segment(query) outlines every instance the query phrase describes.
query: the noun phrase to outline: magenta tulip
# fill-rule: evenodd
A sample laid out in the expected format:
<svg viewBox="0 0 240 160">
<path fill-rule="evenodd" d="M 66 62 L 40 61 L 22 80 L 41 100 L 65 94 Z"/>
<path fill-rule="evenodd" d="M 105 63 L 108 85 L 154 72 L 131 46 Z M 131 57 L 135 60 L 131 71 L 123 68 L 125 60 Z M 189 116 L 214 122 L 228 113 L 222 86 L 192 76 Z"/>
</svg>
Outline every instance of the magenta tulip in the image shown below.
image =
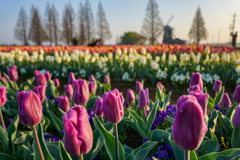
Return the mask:
<svg viewBox="0 0 240 160">
<path fill-rule="evenodd" d="M 237 106 L 235 110 L 235 112 L 232 122 L 233 125 L 239 128 L 240 128 L 240 106 Z"/>
<path fill-rule="evenodd" d="M 56 87 L 59 87 L 60 85 L 59 79 L 57 78 L 58 79 L 54 79 L 54 83 Z"/>
<path fill-rule="evenodd" d="M 46 89 L 46 85 L 40 85 L 38 86 L 37 86 L 33 88 L 33 92 L 34 92 L 39 96 L 41 103 L 43 103 L 45 99 Z"/>
<path fill-rule="evenodd" d="M 178 108 L 182 105 L 181 104 L 188 100 L 197 101 L 196 97 L 192 95 L 184 95 L 180 97 L 179 98 L 177 102 L 177 107 L 176 105 L 177 109 L 180 109 Z"/>
<path fill-rule="evenodd" d="M 72 84 L 67 84 L 69 85 L 64 85 L 65 91 L 65 93 L 68 97 L 69 98 L 71 99 L 73 95 L 73 89 Z"/>
<path fill-rule="evenodd" d="M 58 99 L 58 107 L 62 110 L 67 113 L 69 110 L 70 109 L 68 97 L 66 96 L 62 96 L 64 97 L 59 96 Z"/>
<path fill-rule="evenodd" d="M 103 96 L 103 101 L 101 106 L 101 110 L 103 111 L 105 119 L 109 122 L 115 124 L 121 121 L 123 117 L 124 112 L 123 108 L 123 104 L 122 104 L 120 96 L 120 92 L 116 89 L 112 90 L 114 91 L 110 90 L 109 92 L 105 92 Z"/>
<path fill-rule="evenodd" d="M 199 86 L 200 85 L 194 85 L 189 87 L 189 92 L 193 91 L 196 92 L 194 91 L 202 92 L 202 91 Z"/>
<path fill-rule="evenodd" d="M 160 89 L 162 92 L 163 90 L 163 86 L 161 82 L 158 82 L 157 85 Z"/>
<path fill-rule="evenodd" d="M 203 111 L 202 111 L 201 107 L 197 101 L 195 100 L 188 99 L 181 103 L 177 110 L 176 117 L 173 124 L 172 131 L 173 141 L 174 139 L 175 143 L 179 145 L 182 149 L 187 150 L 196 150 L 200 145 L 201 144 L 208 129 L 206 124 L 204 121 Z"/>
<path fill-rule="evenodd" d="M 127 98 L 129 102 L 131 102 L 135 101 L 135 95 L 133 91 L 134 90 L 128 89 L 127 92 Z"/>
<path fill-rule="evenodd" d="M 231 106 L 231 104 L 232 106 L 231 101 L 227 93 L 223 93 L 225 94 L 223 95 L 221 103 L 223 107 L 227 108 Z"/>
<path fill-rule="evenodd" d="M 192 76 L 190 81 L 190 85 L 189 86 L 199 85 L 201 91 L 203 88 L 203 82 L 201 74 L 199 72 L 195 73 L 193 71 Z"/>
<path fill-rule="evenodd" d="M 195 96 L 197 99 L 197 100 L 201 107 L 203 111 L 204 117 L 207 113 L 207 108 L 209 96 L 208 94 L 196 92 L 191 91 L 190 94 L 191 95 Z"/>
<path fill-rule="evenodd" d="M 74 81 L 73 84 L 73 95 L 72 100 L 77 104 L 86 104 L 88 102 L 89 98 L 89 92 L 88 85 L 86 80 L 82 80 L 81 78 L 79 79 Z"/>
<path fill-rule="evenodd" d="M 105 75 L 104 82 L 105 84 L 109 84 L 110 82 L 109 76 L 107 75 Z"/>
<path fill-rule="evenodd" d="M 89 80 L 90 82 L 94 82 L 95 80 L 94 76 L 91 74 L 89 78 Z"/>
<path fill-rule="evenodd" d="M 64 139 L 63 137 L 64 146 L 66 150 L 70 155 L 77 156 L 88 153 L 91 149 L 93 144 L 93 133 L 88 118 L 88 114 L 86 108 L 82 106 L 74 106 L 68 113 L 63 116 L 64 132 Z"/>
<path fill-rule="evenodd" d="M 102 98 L 97 98 L 95 102 L 94 109 L 95 113 L 98 117 L 102 117 L 104 114 L 102 110 L 101 111 L 101 107 L 103 100 Z"/>
<path fill-rule="evenodd" d="M 0 107 L 4 106 L 6 104 L 7 98 L 6 91 L 6 87 L 4 87 L 0 86 Z"/>
<path fill-rule="evenodd" d="M 68 83 L 71 84 L 76 80 L 75 76 L 73 72 L 70 72 L 68 76 Z"/>
<path fill-rule="evenodd" d="M 139 100 L 138 104 L 140 109 L 145 109 L 146 110 L 147 109 L 149 105 L 149 101 L 148 88 L 147 89 L 143 90 L 145 89 L 141 89 L 140 92 L 139 96 Z"/>
<path fill-rule="evenodd" d="M 94 82 L 90 81 L 88 86 L 89 88 L 89 93 L 94 93 L 95 92 L 95 88 L 96 82 Z"/>
<path fill-rule="evenodd" d="M 238 85 L 235 89 L 235 91 L 233 95 L 233 100 L 238 103 L 240 103 L 240 85 Z"/>
<path fill-rule="evenodd" d="M 46 71 L 44 75 L 45 75 L 46 78 L 46 82 L 47 81 L 51 80 L 51 75 L 49 71 Z"/>
<path fill-rule="evenodd" d="M 40 85 L 47 85 L 47 82 L 45 76 L 46 75 L 40 74 L 37 76 L 37 84 Z"/>
<path fill-rule="evenodd" d="M 40 71 L 38 70 L 34 70 L 34 75 L 36 82 L 37 80 L 37 78 L 40 73 Z"/>
<path fill-rule="evenodd" d="M 19 112 L 19 122 L 26 126 L 34 126 L 41 122 L 42 118 L 42 105 L 40 99 L 38 95 L 32 91 L 22 91 L 17 93 L 17 97 L 19 109 L 18 114 Z"/>
<path fill-rule="evenodd" d="M 14 81 L 17 81 L 18 79 L 18 73 L 16 68 L 14 65 L 9 69 L 7 69 L 8 75 L 10 79 L 10 80 Z"/>
<path fill-rule="evenodd" d="M 136 89 L 139 93 L 142 88 L 143 90 L 143 86 L 141 82 L 140 81 L 136 81 Z"/>
<path fill-rule="evenodd" d="M 215 91 L 217 91 L 217 92 L 221 90 L 222 88 L 222 81 L 220 80 L 215 80 L 214 84 L 212 89 Z"/>
</svg>

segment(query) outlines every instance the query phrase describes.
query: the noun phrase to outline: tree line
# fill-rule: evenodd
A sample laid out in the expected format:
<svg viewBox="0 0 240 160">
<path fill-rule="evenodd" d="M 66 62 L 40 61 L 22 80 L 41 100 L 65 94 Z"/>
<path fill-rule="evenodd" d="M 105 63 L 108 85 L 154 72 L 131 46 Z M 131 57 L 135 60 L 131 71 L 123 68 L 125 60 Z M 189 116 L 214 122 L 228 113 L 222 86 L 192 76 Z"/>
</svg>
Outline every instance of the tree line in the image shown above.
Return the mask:
<svg viewBox="0 0 240 160">
<path fill-rule="evenodd" d="M 58 12 L 53 3 L 51 6 L 48 2 L 44 14 L 43 24 L 42 22 L 38 8 L 33 6 L 31 7 L 30 18 L 27 15 L 23 7 L 21 7 L 18 18 L 17 23 L 15 30 L 15 37 L 25 44 L 23 45 L 29 45 L 29 41 L 33 42 L 37 45 L 42 45 L 43 42 L 48 42 L 52 45 L 59 45 L 59 41 L 63 41 L 68 45 L 72 44 L 73 39 L 77 39 L 79 45 L 86 45 L 94 41 L 96 36 L 103 42 L 111 38 L 111 34 L 109 25 L 107 21 L 105 13 L 101 2 L 99 2 L 96 19 L 96 25 L 92 11 L 91 6 L 88 0 L 86 0 L 84 6 L 81 2 L 79 5 L 79 9 L 76 15 L 70 2 L 65 5 L 63 12 L 61 24 Z M 75 23 L 75 19 L 77 19 L 77 24 Z"/>
</svg>

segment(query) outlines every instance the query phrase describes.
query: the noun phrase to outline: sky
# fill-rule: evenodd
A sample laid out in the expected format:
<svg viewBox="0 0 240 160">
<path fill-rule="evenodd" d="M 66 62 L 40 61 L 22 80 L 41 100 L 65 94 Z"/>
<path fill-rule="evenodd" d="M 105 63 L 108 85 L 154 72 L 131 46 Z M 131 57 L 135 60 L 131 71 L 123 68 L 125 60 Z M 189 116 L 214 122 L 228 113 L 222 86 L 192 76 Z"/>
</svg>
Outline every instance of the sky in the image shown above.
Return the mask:
<svg viewBox="0 0 240 160">
<path fill-rule="evenodd" d="M 197 9 L 200 6 L 202 14 L 208 34 L 208 39 L 201 43 L 225 43 L 230 41 L 230 34 L 229 27 L 233 20 L 233 14 L 236 13 L 235 31 L 240 31 L 240 0 L 156 0 L 159 11 L 159 15 L 164 25 L 173 14 L 174 17 L 169 25 L 174 28 L 175 37 L 185 40 L 189 40 L 188 34 Z M 115 44 L 118 36 L 119 37 L 125 33 L 123 32 L 134 31 L 140 33 L 146 12 L 146 8 L 149 0 L 89 0 L 91 5 L 94 18 L 96 18 L 97 10 L 99 2 L 101 1 L 113 37 L 105 42 L 107 44 Z M 41 18 L 43 23 L 45 9 L 48 2 L 54 4 L 59 14 L 59 18 L 61 23 L 64 6 L 70 2 L 74 9 L 76 16 L 77 17 L 80 1 L 83 5 L 86 0 L 13 0 L 1 0 L 0 5 L 0 44 L 23 44 L 14 37 L 14 29 L 16 26 L 18 16 L 21 6 L 23 7 L 29 18 L 32 4 L 39 9 Z M 77 18 L 75 19 L 75 23 L 77 26 Z M 160 43 L 161 39 L 159 39 Z"/>
</svg>

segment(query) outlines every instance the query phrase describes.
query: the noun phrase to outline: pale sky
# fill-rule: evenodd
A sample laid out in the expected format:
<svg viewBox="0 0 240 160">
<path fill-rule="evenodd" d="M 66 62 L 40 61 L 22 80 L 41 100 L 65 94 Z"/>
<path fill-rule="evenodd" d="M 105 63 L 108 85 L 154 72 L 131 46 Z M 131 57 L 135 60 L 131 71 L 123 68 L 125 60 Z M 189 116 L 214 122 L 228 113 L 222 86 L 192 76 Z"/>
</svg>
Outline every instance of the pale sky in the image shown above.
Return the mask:
<svg viewBox="0 0 240 160">
<path fill-rule="evenodd" d="M 240 31 L 240 0 L 156 0 L 158 4 L 160 18 L 162 19 L 163 23 L 166 23 L 173 14 L 175 16 L 169 25 L 175 29 L 175 36 L 184 40 L 189 40 L 188 34 L 196 11 L 199 5 L 206 25 L 205 26 L 208 32 L 208 41 L 202 41 L 202 43 L 218 43 L 219 30 L 220 32 L 220 43 L 224 43 L 229 41 L 229 33 L 230 35 L 229 27 L 233 20 L 232 16 L 234 12 L 237 14 L 235 26 L 235 31 Z M 63 10 L 65 4 L 71 3 L 74 9 L 76 16 L 77 17 L 80 2 L 85 3 L 85 0 L 20 0 L 1 0 L 0 7 L 0 44 L 21 44 L 14 36 L 14 29 L 16 26 L 18 16 L 21 6 L 23 6 L 29 18 L 30 16 L 30 11 L 32 4 L 39 9 L 41 18 L 43 23 L 44 13 L 48 1 L 51 5 L 53 3 L 59 14 L 59 18 L 61 23 Z M 149 0 L 101 0 L 112 35 L 112 39 L 106 41 L 106 44 L 115 44 L 117 35 L 119 38 L 124 32 L 131 31 L 140 32 L 143 24 L 143 20 L 145 16 L 145 11 Z M 95 21 L 98 4 L 100 0 L 88 0 L 90 1 Z M 77 18 L 75 19 L 75 25 L 77 25 Z M 240 43 L 240 40 L 236 41 Z M 240 39 L 239 35 L 238 39 Z"/>
</svg>

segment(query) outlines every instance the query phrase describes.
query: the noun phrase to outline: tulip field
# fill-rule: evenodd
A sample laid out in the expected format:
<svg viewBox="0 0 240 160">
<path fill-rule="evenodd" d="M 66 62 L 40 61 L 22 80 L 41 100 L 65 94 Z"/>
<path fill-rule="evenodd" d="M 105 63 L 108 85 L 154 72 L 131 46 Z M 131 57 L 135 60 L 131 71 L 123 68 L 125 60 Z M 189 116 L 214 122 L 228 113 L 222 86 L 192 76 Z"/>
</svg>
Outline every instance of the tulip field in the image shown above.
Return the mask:
<svg viewBox="0 0 240 160">
<path fill-rule="evenodd" d="M 210 46 L 162 45 L 156 46 L 122 46 L 76 47 L 72 46 L 40 47 L 23 46 L 0 47 L 0 133 L 0 160 L 231 160 L 240 159 L 240 84 L 240 52 L 224 47 L 215 48 Z M 174 90 L 167 92 L 165 86 L 169 82 L 177 88 L 185 90 L 187 94 L 179 96 L 176 104 L 171 101 L 171 95 L 175 94 Z M 135 90 L 129 89 L 124 93 L 120 93 L 121 88 L 113 88 L 110 82 L 114 81 L 120 81 L 134 85 Z M 155 86 L 154 98 L 149 99 L 149 89 L 145 87 L 147 83 Z M 229 95 L 225 90 L 226 86 L 234 88 L 234 95 Z M 209 95 L 210 91 L 216 92 L 214 96 Z M 64 91 L 59 89 L 63 85 Z"/>
</svg>

